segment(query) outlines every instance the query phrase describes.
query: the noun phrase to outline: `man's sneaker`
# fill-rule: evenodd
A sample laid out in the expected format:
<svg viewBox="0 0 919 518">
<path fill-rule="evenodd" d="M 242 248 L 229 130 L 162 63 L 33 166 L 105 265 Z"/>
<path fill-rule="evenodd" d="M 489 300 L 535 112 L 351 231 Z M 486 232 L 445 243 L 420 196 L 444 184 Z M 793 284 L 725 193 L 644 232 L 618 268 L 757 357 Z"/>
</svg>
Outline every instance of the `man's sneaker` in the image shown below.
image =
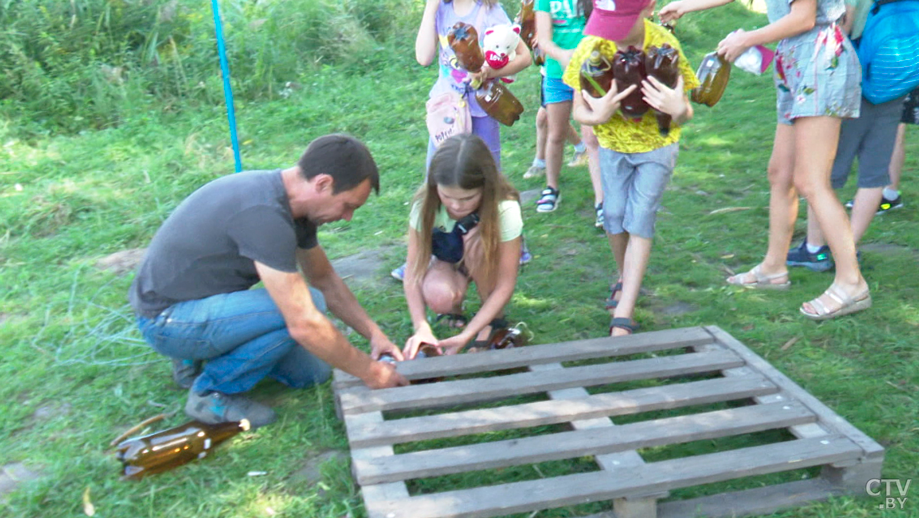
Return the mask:
<svg viewBox="0 0 919 518">
<path fill-rule="evenodd" d="M 546 170 L 546 166 L 531 165 L 525 173 L 522 178 L 527 179 L 539 177 L 545 175 Z"/>
<path fill-rule="evenodd" d="M 237 394 L 231 395 L 214 392 L 204 396 L 200 396 L 190 389 L 184 412 L 193 419 L 209 424 L 238 421 L 246 418 L 250 423 L 251 427 L 255 428 L 273 423 L 277 418 L 276 413 L 269 407 L 251 400 L 244 396 Z"/>
<path fill-rule="evenodd" d="M 903 207 L 902 197 L 899 195 L 893 200 L 889 200 L 883 197 L 876 213 L 876 215 L 880 215 L 888 212 L 895 209 Z"/>
<path fill-rule="evenodd" d="M 175 383 L 180 387 L 186 389 L 190 388 L 202 370 L 202 361 L 175 359 L 172 359 L 172 377 Z"/>
<path fill-rule="evenodd" d="M 595 227 L 603 229 L 604 224 L 604 219 L 603 206 L 601 202 L 595 206 L 596 218 L 595 223 Z"/>
<path fill-rule="evenodd" d="M 391 276 L 400 282 L 404 280 L 406 265 L 406 263 L 403 264 L 391 271 Z"/>
<path fill-rule="evenodd" d="M 583 166 L 588 164 L 588 155 L 585 147 L 584 151 L 575 151 L 574 155 L 567 165 L 570 167 L 576 167 Z"/>
<path fill-rule="evenodd" d="M 546 187 L 541 193 L 540 199 L 536 202 L 537 206 L 537 212 L 544 213 L 555 211 L 560 201 L 560 191 L 551 187 Z"/>
<path fill-rule="evenodd" d="M 788 251 L 786 264 L 789 266 L 801 266 L 816 272 L 823 272 L 832 269 L 834 265 L 828 246 L 824 245 L 815 253 L 810 253 L 807 248 L 806 240 L 804 240 L 801 245 L 793 249 Z"/>
</svg>

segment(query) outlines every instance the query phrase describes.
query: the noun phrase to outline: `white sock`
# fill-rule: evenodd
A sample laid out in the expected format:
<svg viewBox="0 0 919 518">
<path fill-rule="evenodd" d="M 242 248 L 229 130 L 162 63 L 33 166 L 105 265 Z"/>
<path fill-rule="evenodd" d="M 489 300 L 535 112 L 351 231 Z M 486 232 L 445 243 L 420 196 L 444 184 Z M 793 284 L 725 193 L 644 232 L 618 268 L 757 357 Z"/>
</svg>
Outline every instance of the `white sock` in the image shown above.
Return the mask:
<svg viewBox="0 0 919 518">
<path fill-rule="evenodd" d="M 575 152 L 578 153 L 584 153 L 586 150 L 586 146 L 583 142 L 579 142 L 579 143 L 574 145 Z"/>
<path fill-rule="evenodd" d="M 816 246 L 812 245 L 809 243 L 807 243 L 806 246 L 808 252 L 812 254 L 814 254 L 818 252 L 822 247 L 823 246 Z"/>
<path fill-rule="evenodd" d="M 546 167 L 546 163 L 544 159 L 542 159 L 534 158 L 532 165 L 533 166 L 539 168 L 544 168 Z"/>
<path fill-rule="evenodd" d="M 885 187 L 883 190 L 883 195 L 884 199 L 891 201 L 895 200 L 900 194 L 899 190 L 892 190 Z"/>
</svg>

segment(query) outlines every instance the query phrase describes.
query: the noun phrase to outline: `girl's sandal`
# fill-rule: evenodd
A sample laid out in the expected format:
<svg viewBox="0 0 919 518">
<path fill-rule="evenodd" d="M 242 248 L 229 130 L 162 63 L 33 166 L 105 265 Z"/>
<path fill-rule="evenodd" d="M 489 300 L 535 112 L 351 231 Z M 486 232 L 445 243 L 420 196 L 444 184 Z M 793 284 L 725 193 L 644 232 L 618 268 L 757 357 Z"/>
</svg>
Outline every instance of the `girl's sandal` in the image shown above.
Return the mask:
<svg viewBox="0 0 919 518">
<path fill-rule="evenodd" d="M 791 283 L 788 279 L 788 271 L 784 272 L 766 275 L 761 272 L 761 264 L 756 266 L 748 272 L 735 275 L 727 279 L 727 284 L 753 289 L 761 289 L 784 290 L 788 289 Z M 754 275 L 754 282 L 743 282 L 743 278 L 749 274 Z M 785 282 L 776 283 L 772 281 L 783 278 L 787 278 Z"/>
<path fill-rule="evenodd" d="M 444 320 L 444 324 L 448 327 L 454 329 L 461 329 L 465 327 L 468 322 L 468 318 L 464 314 L 458 313 L 447 313 L 443 314 L 438 314 L 435 318 L 435 323 Z"/>
<path fill-rule="evenodd" d="M 622 291 L 623 285 L 621 280 L 614 285 L 610 289 L 610 293 L 609 297 L 605 300 L 605 308 L 608 310 L 615 309 L 617 306 L 619 301 L 616 298 L 617 294 Z"/>
<path fill-rule="evenodd" d="M 609 333 L 611 337 L 614 329 L 615 328 L 623 329 L 627 331 L 630 336 L 632 334 L 640 328 L 638 323 L 629 318 L 620 317 L 616 317 L 611 319 L 609 327 Z"/>
<path fill-rule="evenodd" d="M 831 311 L 819 297 L 809 302 L 809 303 L 816 313 L 809 312 L 802 306 L 799 310 L 806 318 L 817 321 L 826 320 L 868 309 L 872 304 L 871 294 L 867 288 L 855 297 L 850 296 L 841 288 L 834 283 L 823 294 L 840 304 L 838 308 Z"/>
</svg>

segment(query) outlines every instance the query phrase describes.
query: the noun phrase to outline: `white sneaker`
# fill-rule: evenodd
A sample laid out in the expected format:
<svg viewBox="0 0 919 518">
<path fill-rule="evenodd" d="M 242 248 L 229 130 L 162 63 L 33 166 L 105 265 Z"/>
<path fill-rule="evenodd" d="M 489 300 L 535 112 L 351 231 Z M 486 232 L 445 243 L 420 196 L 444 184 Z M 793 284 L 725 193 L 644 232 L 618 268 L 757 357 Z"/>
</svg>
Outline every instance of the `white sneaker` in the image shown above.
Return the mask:
<svg viewBox="0 0 919 518">
<path fill-rule="evenodd" d="M 577 167 L 587 165 L 589 159 L 585 147 L 584 151 L 575 151 L 574 155 L 567 165 L 570 167 Z"/>
<path fill-rule="evenodd" d="M 545 175 L 546 170 L 545 166 L 532 165 L 524 174 L 522 178 L 527 179 L 539 177 Z"/>
</svg>

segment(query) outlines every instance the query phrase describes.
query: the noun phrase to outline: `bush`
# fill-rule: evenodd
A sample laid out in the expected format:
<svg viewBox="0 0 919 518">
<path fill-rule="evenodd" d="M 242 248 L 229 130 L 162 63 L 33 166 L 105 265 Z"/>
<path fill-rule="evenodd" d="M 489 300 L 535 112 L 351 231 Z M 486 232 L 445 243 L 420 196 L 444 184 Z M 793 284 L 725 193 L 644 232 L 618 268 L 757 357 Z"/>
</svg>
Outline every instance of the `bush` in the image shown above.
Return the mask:
<svg viewBox="0 0 919 518">
<path fill-rule="evenodd" d="M 193 0 L 0 0 L 0 67 L 6 72 L 0 79 L 0 116 L 20 122 L 6 123 L 25 132 L 69 132 L 115 125 L 131 110 L 146 109 L 151 101 L 167 109 L 189 102 L 223 102 L 211 3 Z M 355 71 L 383 62 L 391 52 L 404 53 L 406 39 L 413 41 L 422 3 L 410 0 L 222 0 L 220 6 L 235 96 L 246 99 L 275 96 L 286 82 L 295 81 L 322 65 L 353 67 Z"/>
</svg>

